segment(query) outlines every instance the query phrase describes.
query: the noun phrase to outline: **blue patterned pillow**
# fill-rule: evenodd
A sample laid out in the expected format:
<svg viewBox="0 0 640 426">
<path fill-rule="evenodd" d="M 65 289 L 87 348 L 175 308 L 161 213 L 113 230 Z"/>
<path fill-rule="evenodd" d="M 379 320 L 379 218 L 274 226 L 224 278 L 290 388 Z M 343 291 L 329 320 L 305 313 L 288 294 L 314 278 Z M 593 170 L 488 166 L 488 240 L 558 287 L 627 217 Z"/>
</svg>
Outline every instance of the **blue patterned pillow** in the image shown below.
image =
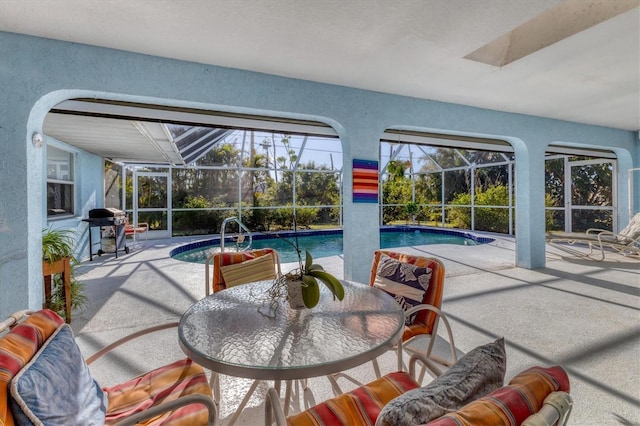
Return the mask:
<svg viewBox="0 0 640 426">
<path fill-rule="evenodd" d="M 92 379 L 69 326 L 65 324 L 58 328 L 31 360 L 11 381 L 9 404 L 16 423 L 20 425 L 104 425 L 107 405 L 107 400 L 100 386 Z"/>
<path fill-rule="evenodd" d="M 431 279 L 432 270 L 430 268 L 420 267 L 404 262 L 399 261 L 384 254 L 381 254 L 378 265 L 374 282 L 374 286 L 383 290 L 392 295 L 405 311 L 416 305 L 421 304 Z M 413 323 L 416 313 L 405 319 L 407 325 Z"/>
</svg>

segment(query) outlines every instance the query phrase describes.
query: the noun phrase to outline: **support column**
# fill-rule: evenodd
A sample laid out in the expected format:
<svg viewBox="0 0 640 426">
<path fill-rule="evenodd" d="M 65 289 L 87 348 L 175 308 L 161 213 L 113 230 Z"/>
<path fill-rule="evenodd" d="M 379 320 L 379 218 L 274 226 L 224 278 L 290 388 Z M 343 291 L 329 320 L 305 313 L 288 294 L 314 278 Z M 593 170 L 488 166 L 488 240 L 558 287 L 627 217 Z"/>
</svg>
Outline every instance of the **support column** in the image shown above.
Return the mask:
<svg viewBox="0 0 640 426">
<path fill-rule="evenodd" d="M 516 184 L 516 266 L 530 269 L 541 268 L 545 266 L 545 182 L 544 177 L 545 169 L 544 158 L 546 147 L 546 143 L 536 141 L 527 143 L 526 147 L 516 144 L 515 178 Z"/>
<path fill-rule="evenodd" d="M 353 158 L 359 159 L 379 161 L 379 142 L 382 132 L 376 123 L 368 122 L 363 125 L 359 125 L 352 128 L 344 127 L 347 131 L 340 135 L 343 145 L 343 154 L 344 216 L 343 231 L 344 279 L 368 284 L 373 252 L 380 247 L 379 224 L 379 203 L 353 203 Z"/>
</svg>

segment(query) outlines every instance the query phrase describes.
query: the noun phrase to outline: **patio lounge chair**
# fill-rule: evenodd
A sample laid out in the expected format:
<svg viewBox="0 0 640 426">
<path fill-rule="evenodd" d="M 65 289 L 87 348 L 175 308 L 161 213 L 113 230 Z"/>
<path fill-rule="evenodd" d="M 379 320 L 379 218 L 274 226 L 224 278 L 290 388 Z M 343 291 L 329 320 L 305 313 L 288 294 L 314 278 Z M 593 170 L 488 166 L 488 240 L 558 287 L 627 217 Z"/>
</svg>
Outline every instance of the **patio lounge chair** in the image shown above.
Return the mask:
<svg viewBox="0 0 640 426">
<path fill-rule="evenodd" d="M 587 244 L 590 250 L 586 257 L 593 258 L 594 260 L 601 261 L 605 259 L 605 248 L 609 248 L 625 256 L 636 255 L 640 256 L 640 213 L 636 213 L 625 228 L 617 234 L 610 231 L 592 228 L 588 229 L 585 233 L 564 232 L 552 231 L 546 234 L 546 240 L 555 246 L 566 251 L 566 247 L 558 244 L 563 243 L 571 245 L 576 243 Z M 593 257 L 594 249 L 599 252 L 599 257 Z M 569 251 L 576 254 L 574 250 Z"/>
<path fill-rule="evenodd" d="M 34 313 L 27 311 L 18 312 L 0 323 L 0 425 L 62 424 L 75 425 L 104 424 L 109 425 L 159 425 L 163 424 L 180 425 L 216 425 L 217 411 L 203 368 L 188 359 L 184 359 L 146 373 L 119 385 L 101 388 L 91 376 L 88 365 L 113 349 L 133 339 L 152 332 L 174 327 L 177 323 L 166 324 L 140 331 L 111 344 L 85 361 L 76 342 L 70 327 L 52 310 L 42 310 Z"/>
</svg>

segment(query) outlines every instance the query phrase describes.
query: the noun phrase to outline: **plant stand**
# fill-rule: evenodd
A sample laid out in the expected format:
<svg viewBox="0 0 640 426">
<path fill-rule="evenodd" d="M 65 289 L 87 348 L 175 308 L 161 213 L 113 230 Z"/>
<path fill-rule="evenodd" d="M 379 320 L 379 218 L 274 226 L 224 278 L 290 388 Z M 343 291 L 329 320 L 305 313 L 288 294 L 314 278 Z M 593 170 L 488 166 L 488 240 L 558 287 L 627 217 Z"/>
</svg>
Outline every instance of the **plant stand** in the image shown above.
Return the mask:
<svg viewBox="0 0 640 426">
<path fill-rule="evenodd" d="M 43 262 L 44 290 L 45 296 L 43 306 L 43 308 L 48 308 L 51 302 L 52 274 L 62 274 L 63 284 L 64 288 L 65 306 L 66 322 L 71 324 L 71 290 L 70 285 L 71 279 L 70 258 L 67 257 L 53 263 Z"/>
</svg>

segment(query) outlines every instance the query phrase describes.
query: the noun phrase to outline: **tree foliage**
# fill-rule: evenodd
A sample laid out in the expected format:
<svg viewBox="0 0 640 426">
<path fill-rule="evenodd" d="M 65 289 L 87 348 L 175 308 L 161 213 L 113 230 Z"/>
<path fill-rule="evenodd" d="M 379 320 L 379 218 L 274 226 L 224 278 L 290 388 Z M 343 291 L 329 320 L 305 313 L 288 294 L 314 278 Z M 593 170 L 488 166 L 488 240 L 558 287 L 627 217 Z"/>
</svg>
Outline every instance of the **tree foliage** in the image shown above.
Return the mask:
<svg viewBox="0 0 640 426">
<path fill-rule="evenodd" d="M 218 232 L 221 221 L 231 215 L 241 216 L 242 221 L 252 229 L 265 230 L 290 228 L 295 209 L 298 225 L 305 227 L 336 222 L 340 213 L 340 173 L 320 164 L 301 156 L 299 149 L 293 146 L 291 137 L 284 134 L 278 142 L 274 134 L 256 145 L 265 151 L 257 151 L 252 134 L 247 142 L 244 138 L 241 151 L 235 143 L 219 143 L 197 161 L 198 168 L 173 168 L 172 208 L 177 209 L 194 209 L 190 211 L 173 211 L 173 230 L 177 234 Z M 508 157 L 503 153 L 460 149 L 436 148 L 424 151 L 425 157 L 408 156 L 421 162 L 420 168 L 411 162 L 400 159 L 390 160 L 380 182 L 383 224 L 412 220 L 441 223 L 444 217 L 447 225 L 471 229 L 471 205 L 474 205 L 474 229 L 498 232 L 509 232 L 509 172 Z M 545 163 L 545 205 L 559 209 L 546 211 L 547 229 L 563 229 L 565 221 L 564 211 L 559 210 L 569 204 L 573 206 L 599 206 L 605 209 L 574 209 L 570 211 L 574 231 L 593 227 L 612 229 L 613 167 L 607 162 L 592 162 L 586 157 L 569 157 L 568 162 L 572 163 L 570 189 L 565 192 L 565 158 L 550 158 Z M 162 178 L 140 175 L 138 179 L 139 203 L 147 207 L 166 206 L 167 194 L 162 192 Z M 127 206 L 132 192 L 131 172 L 127 172 Z M 111 188 L 114 199 L 121 192 Z M 471 199 L 472 188 L 476 198 Z"/>
<path fill-rule="evenodd" d="M 477 188 L 475 192 L 474 225 L 475 229 L 490 232 L 509 233 L 509 211 L 508 207 L 509 187 L 502 185 L 489 186 L 485 191 L 481 188 Z M 451 204 L 458 205 L 465 207 L 453 207 L 449 210 L 448 217 L 450 222 L 456 227 L 466 229 L 471 229 L 471 208 L 466 206 L 471 206 L 471 194 L 468 193 L 464 194 L 458 194 Z M 482 206 L 506 206 L 504 207 L 480 207 Z"/>
<path fill-rule="evenodd" d="M 245 155 L 232 144 L 219 144 L 199 160 L 199 164 L 207 164 L 210 168 L 196 168 L 174 169 L 173 178 L 173 208 L 204 209 L 204 210 L 174 212 L 174 234 L 201 233 L 217 233 L 222 220 L 229 215 L 241 215 L 244 223 L 251 229 L 259 230 L 288 229 L 292 226 L 294 186 L 296 197 L 296 217 L 298 226 L 307 227 L 317 223 L 329 223 L 336 220 L 339 211 L 339 207 L 321 208 L 316 206 L 337 206 L 340 201 L 339 174 L 329 170 L 325 165 L 318 165 L 313 161 L 299 163 L 299 155 L 291 146 L 289 137 L 285 135 L 280 142 L 286 148 L 285 155 L 270 160 L 268 152 L 272 140 L 264 140 L 265 154 L 257 152 L 250 140 L 249 155 Z M 237 168 L 241 161 L 244 171 Z M 217 207 L 222 210 L 206 210 Z M 238 201 L 238 187 L 241 192 Z"/>
</svg>

